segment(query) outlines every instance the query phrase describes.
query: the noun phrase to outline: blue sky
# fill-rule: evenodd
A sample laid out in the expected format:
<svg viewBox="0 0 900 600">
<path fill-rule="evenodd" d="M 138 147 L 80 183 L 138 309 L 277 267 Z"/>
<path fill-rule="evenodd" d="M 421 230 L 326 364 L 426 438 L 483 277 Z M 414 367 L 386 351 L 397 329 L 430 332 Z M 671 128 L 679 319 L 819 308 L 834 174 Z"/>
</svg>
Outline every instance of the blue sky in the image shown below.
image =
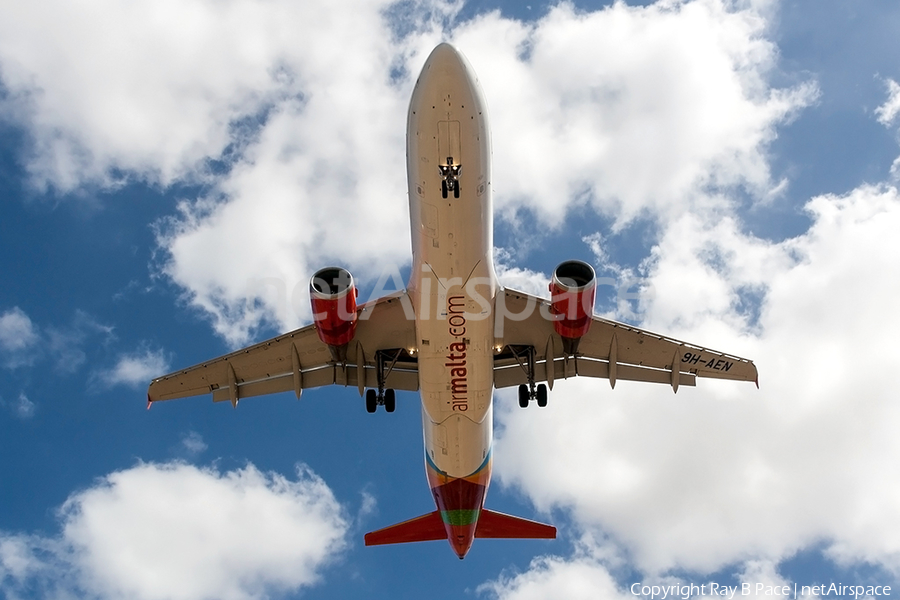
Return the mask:
<svg viewBox="0 0 900 600">
<path fill-rule="evenodd" d="M 0 596 L 7 598 L 333 598 L 337 597 L 634 598 L 630 585 L 707 583 L 891 585 L 900 588 L 900 488 L 895 385 L 900 207 L 899 7 L 889 2 L 695 1 L 622 4 L 356 2 L 46 1 L 0 7 L 0 454 Z M 587 260 L 612 284 L 601 287 L 596 312 L 756 360 L 762 388 L 710 381 L 680 391 L 580 380 L 558 383 L 547 409 L 520 411 L 507 393 L 496 394 L 495 476 L 488 507 L 557 524 L 558 541 L 479 541 L 462 563 L 443 542 L 364 549 L 362 533 L 433 509 L 423 470 L 419 398 L 401 393 L 396 414 L 367 415 L 355 390 L 333 389 L 247 400 L 236 411 L 201 397 L 144 408 L 148 379 L 309 322 L 305 281 L 321 265 L 347 265 L 369 297 L 384 274 L 408 272 L 409 238 L 405 190 L 404 123 L 412 83 L 431 48 L 443 39 L 455 43 L 472 62 L 486 94 L 493 133 L 497 260 L 506 284 L 540 293 L 555 265 L 571 257 Z"/>
</svg>

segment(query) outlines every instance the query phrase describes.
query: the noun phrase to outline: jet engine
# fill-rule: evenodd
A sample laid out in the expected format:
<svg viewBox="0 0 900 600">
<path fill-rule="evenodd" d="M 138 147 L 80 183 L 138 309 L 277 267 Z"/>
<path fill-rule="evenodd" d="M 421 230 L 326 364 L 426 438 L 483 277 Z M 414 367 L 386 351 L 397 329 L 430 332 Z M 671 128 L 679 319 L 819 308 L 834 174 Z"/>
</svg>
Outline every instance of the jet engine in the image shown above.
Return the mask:
<svg viewBox="0 0 900 600">
<path fill-rule="evenodd" d="M 328 346 L 335 361 L 346 363 L 348 343 L 354 338 L 357 322 L 357 291 L 351 274 L 345 269 L 337 267 L 328 267 L 315 272 L 310 281 L 310 296 L 314 321 L 319 339 Z"/>
<path fill-rule="evenodd" d="M 575 354 L 580 338 L 586 334 L 590 328 L 596 291 L 596 278 L 594 270 L 589 264 L 574 259 L 562 263 L 554 270 L 550 285 L 551 299 L 551 312 L 554 316 L 554 329 L 562 338 L 564 351 L 569 355 Z"/>
</svg>

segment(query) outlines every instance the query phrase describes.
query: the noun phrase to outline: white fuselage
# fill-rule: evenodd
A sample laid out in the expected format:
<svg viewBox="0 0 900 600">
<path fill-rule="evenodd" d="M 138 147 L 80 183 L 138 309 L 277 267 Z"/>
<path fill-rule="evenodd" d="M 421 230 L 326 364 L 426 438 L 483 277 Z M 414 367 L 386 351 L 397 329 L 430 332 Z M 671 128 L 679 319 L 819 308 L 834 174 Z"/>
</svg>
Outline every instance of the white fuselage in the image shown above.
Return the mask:
<svg viewBox="0 0 900 600">
<path fill-rule="evenodd" d="M 478 470 L 488 457 L 492 440 L 493 336 L 493 308 L 498 286 L 492 260 L 491 153 L 486 109 L 480 86 L 465 58 L 449 45 L 443 44 L 432 53 L 418 80 L 410 104 L 407 135 L 407 158 L 413 263 L 408 289 L 416 315 L 419 384 L 422 401 L 425 448 L 428 458 L 438 470 L 452 477 L 465 477 Z M 449 156 L 460 167 L 458 199 L 451 190 L 443 198 L 441 166 L 447 166 Z"/>
</svg>

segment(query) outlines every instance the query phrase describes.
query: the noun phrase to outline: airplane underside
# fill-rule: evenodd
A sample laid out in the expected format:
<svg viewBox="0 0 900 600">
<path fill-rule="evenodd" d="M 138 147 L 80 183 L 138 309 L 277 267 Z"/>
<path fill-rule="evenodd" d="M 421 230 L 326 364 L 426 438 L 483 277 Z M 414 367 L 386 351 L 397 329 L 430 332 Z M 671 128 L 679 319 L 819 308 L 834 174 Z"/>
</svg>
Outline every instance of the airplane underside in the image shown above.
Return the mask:
<svg viewBox="0 0 900 600">
<path fill-rule="evenodd" d="M 245 398 L 292 390 L 299 399 L 303 390 L 330 385 L 356 387 L 368 411 L 395 411 L 396 390 L 418 392 L 421 399 L 426 474 L 436 510 L 365 535 L 366 546 L 447 539 L 457 556 L 465 558 L 476 538 L 556 538 L 555 527 L 483 508 L 492 475 L 493 390 L 517 386 L 519 406 L 547 406 L 549 392 L 557 379 L 577 376 L 607 379 L 612 389 L 620 379 L 681 387 L 695 385 L 697 377 L 758 381 L 756 368 L 751 361 L 592 315 L 597 282 L 593 267 L 580 261 L 563 261 L 551 274 L 548 299 L 501 287 L 494 272 L 490 132 L 481 88 L 467 60 L 449 44 L 439 44 L 427 58 L 410 100 L 407 127 L 407 164 L 413 263 L 407 289 L 357 306 L 357 292 L 352 275 L 341 267 L 320 268 L 309 281 L 314 323 L 238 351 L 152 380 L 147 403 L 204 394 L 235 407 Z"/>
</svg>

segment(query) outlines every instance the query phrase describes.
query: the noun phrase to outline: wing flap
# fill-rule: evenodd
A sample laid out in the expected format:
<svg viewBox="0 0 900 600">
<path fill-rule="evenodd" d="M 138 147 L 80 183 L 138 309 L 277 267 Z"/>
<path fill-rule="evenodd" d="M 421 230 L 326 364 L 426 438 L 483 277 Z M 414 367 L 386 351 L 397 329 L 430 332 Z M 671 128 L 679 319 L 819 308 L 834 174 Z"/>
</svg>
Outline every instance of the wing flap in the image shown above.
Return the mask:
<svg viewBox="0 0 900 600">
<path fill-rule="evenodd" d="M 348 363 L 346 372 L 342 366 L 331 365 L 302 372 L 302 389 L 315 388 L 333 384 L 356 388 L 357 384 L 357 372 L 355 363 Z M 289 372 L 257 381 L 237 382 L 238 398 L 240 399 L 294 390 L 293 373 Z M 385 387 L 397 390 L 418 391 L 418 376 L 416 371 L 393 370 L 386 379 Z M 225 386 L 212 390 L 214 402 L 231 401 L 230 388 Z M 373 367 L 367 365 L 365 369 L 366 387 L 377 387 L 377 376 Z M 196 393 L 209 393 L 208 388 Z"/>
<path fill-rule="evenodd" d="M 365 545 L 369 546 L 391 544 L 441 540 L 447 539 L 447 532 L 439 511 L 436 511 L 365 534 Z"/>
<path fill-rule="evenodd" d="M 237 383 L 237 396 L 239 399 L 294 390 L 292 373 L 290 372 L 261 381 Z M 223 387 L 212 391 L 213 402 L 229 401 L 232 399 L 229 387 Z"/>
<path fill-rule="evenodd" d="M 571 358 L 567 362 L 563 359 L 556 359 L 553 363 L 555 381 L 572 377 L 583 376 L 598 378 L 609 378 L 609 362 L 583 357 L 579 357 L 577 361 Z M 624 380 L 672 385 L 672 371 L 632 365 L 617 364 L 616 373 L 616 380 Z M 515 386 L 528 382 L 525 371 L 516 364 L 495 367 L 494 382 L 496 389 Z M 535 364 L 535 381 L 547 381 L 547 362 L 544 360 Z M 679 372 L 679 386 L 696 386 L 696 375 L 692 373 Z"/>
<path fill-rule="evenodd" d="M 213 392 L 215 398 L 225 393 L 224 399 L 229 399 L 230 373 L 234 373 L 238 388 L 249 388 L 240 391 L 239 397 L 244 397 L 293 389 L 292 377 L 293 371 L 292 351 L 296 348 L 303 368 L 312 368 L 326 364 L 331 358 L 326 346 L 319 341 L 313 326 L 308 326 L 255 345 L 155 379 L 151 383 L 148 391 L 151 401 L 176 399 Z M 275 381 L 284 376 L 291 385 L 283 389 L 279 384 L 269 383 L 257 385 L 261 382 Z"/>
<path fill-rule="evenodd" d="M 153 380 L 148 389 L 148 401 L 153 402 L 212 393 L 214 402 L 230 401 L 273 393 L 294 391 L 334 384 L 357 387 L 358 372 L 355 363 L 348 363 L 346 371 L 343 365 L 335 365 L 326 345 L 319 340 L 314 326 L 310 325 L 249 347 Z M 405 292 L 398 292 L 361 306 L 355 340 L 364 350 L 363 387 L 377 387 L 374 351 L 413 347 L 415 338 L 414 321 L 409 320 L 405 306 L 409 302 Z M 418 391 L 417 363 L 407 357 L 388 374 L 384 386 L 397 390 Z M 358 352 L 352 351 L 349 356 L 356 357 Z"/>
<path fill-rule="evenodd" d="M 553 363 L 554 379 L 580 375 L 610 379 L 610 362 L 615 364 L 614 379 L 666 383 L 676 388 L 681 385 L 695 385 L 696 377 L 704 377 L 754 382 L 758 380 L 757 370 L 752 361 L 663 336 L 625 324 L 593 316 L 590 329 L 578 345 L 578 361 L 556 359 Z M 549 318 L 549 304 L 547 300 L 518 291 L 505 289 L 498 296 L 498 314 L 505 315 L 500 326 L 503 343 L 509 345 L 530 346 L 535 349 L 535 380 L 547 382 L 547 348 L 556 348 L 556 357 L 561 355 L 562 341 Z M 499 356 L 495 362 L 495 386 L 499 388 L 526 383 L 524 372 L 515 361 Z"/>
<path fill-rule="evenodd" d="M 207 394 L 214 391 L 208 384 L 203 386 L 194 388 L 181 388 L 174 390 L 162 392 L 162 391 L 151 389 L 148 395 L 148 399 L 150 399 L 154 402 L 159 401 L 169 400 L 192 396 Z"/>
</svg>

